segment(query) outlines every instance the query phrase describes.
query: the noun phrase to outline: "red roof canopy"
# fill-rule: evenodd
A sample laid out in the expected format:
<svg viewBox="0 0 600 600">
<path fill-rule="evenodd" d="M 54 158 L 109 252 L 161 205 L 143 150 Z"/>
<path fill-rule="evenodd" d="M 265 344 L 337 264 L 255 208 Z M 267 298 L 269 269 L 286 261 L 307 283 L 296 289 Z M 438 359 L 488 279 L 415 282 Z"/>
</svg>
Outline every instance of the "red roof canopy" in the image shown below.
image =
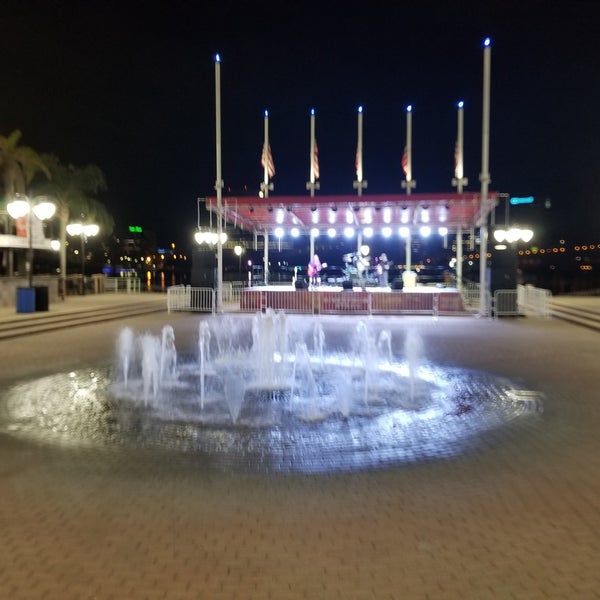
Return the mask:
<svg viewBox="0 0 600 600">
<path fill-rule="evenodd" d="M 372 227 L 376 233 L 386 226 L 396 228 L 404 226 L 415 229 L 425 224 L 435 227 L 447 227 L 450 233 L 480 225 L 482 213 L 480 193 L 421 194 L 396 194 L 316 196 L 274 196 L 266 198 L 254 197 L 222 197 L 222 210 L 227 223 L 248 231 L 272 233 L 278 227 L 288 230 L 296 226 L 300 233 L 308 233 L 315 227 L 323 231 L 332 227 L 339 231 L 349 226 L 360 227 Z M 486 217 L 497 204 L 499 193 L 490 191 L 483 213 Z M 217 198 L 206 198 L 206 209 L 217 213 Z"/>
</svg>

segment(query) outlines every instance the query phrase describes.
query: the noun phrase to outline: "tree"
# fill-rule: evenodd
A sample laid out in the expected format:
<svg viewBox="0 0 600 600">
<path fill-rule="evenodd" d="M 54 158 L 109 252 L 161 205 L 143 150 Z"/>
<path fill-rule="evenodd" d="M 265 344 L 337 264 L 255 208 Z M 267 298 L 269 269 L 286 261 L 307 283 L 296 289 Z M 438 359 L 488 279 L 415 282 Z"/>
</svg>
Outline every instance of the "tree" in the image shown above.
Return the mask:
<svg viewBox="0 0 600 600">
<path fill-rule="evenodd" d="M 38 173 L 42 173 L 47 179 L 51 177 L 50 173 L 42 158 L 36 151 L 29 147 L 18 145 L 23 133 L 19 130 L 14 130 L 8 137 L 0 136 L 0 169 L 6 201 L 18 193 L 26 195 L 27 187 Z"/>
<path fill-rule="evenodd" d="M 66 276 L 66 225 L 72 221 L 82 221 L 86 223 L 96 223 L 104 235 L 110 235 L 114 228 L 114 220 L 104 205 L 93 196 L 107 189 L 105 177 L 100 168 L 94 165 L 89 165 L 82 167 L 76 167 L 72 164 L 64 165 L 60 162 L 59 158 L 51 154 L 44 154 L 42 158 L 51 175 L 51 181 L 39 181 L 34 185 L 35 195 L 46 195 L 52 198 L 57 206 L 57 214 L 60 224 L 60 242 L 61 246 L 60 265 L 62 276 Z"/>
</svg>

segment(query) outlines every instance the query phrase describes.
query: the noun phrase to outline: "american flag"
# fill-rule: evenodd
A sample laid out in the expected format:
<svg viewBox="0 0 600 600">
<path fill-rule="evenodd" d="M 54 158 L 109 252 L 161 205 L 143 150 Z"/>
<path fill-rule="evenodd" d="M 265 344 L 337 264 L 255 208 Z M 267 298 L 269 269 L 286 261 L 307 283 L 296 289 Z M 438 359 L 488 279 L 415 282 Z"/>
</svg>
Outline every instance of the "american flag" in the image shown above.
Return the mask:
<svg viewBox="0 0 600 600">
<path fill-rule="evenodd" d="M 261 166 L 265 169 L 265 161 L 269 179 L 275 175 L 275 169 L 270 146 L 269 144 L 268 149 L 264 145 L 261 157 Z"/>
<path fill-rule="evenodd" d="M 312 163 L 314 178 L 315 180 L 319 179 L 320 175 L 319 166 L 317 141 L 315 139 L 314 144 L 314 150 L 312 159 Z"/>
<path fill-rule="evenodd" d="M 407 149 L 405 146 L 401 161 L 401 165 L 404 173 L 406 175 L 408 175 L 408 156 Z"/>
</svg>

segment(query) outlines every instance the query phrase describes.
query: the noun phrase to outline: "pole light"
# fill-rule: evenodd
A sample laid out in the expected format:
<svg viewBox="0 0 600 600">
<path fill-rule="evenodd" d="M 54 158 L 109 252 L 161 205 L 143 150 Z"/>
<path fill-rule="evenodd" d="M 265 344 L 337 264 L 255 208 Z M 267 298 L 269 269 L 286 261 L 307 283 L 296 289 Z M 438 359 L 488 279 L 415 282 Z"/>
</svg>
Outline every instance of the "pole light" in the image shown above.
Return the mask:
<svg viewBox="0 0 600 600">
<path fill-rule="evenodd" d="M 27 234 L 28 238 L 28 248 L 26 264 L 26 270 L 28 274 L 28 287 L 31 288 L 33 279 L 33 245 L 32 232 L 33 214 L 41 221 L 49 219 L 54 215 L 56 209 L 56 205 L 48 200 L 44 195 L 30 200 L 27 196 L 16 194 L 17 199 L 7 204 L 7 210 L 10 216 L 14 219 L 18 219 L 27 216 L 28 220 Z"/>
<path fill-rule="evenodd" d="M 99 225 L 93 224 L 71 223 L 66 226 L 67 233 L 74 237 L 79 236 L 81 243 L 81 264 L 82 286 L 82 294 L 85 294 L 85 244 L 88 237 L 96 236 L 99 232 Z"/>
</svg>

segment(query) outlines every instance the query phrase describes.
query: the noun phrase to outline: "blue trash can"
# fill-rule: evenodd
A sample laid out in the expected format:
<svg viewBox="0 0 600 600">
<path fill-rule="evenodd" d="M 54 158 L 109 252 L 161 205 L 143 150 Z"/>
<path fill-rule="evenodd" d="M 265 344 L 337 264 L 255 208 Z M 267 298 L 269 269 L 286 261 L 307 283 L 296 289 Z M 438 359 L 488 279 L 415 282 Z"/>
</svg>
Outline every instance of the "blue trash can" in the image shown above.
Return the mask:
<svg viewBox="0 0 600 600">
<path fill-rule="evenodd" d="M 16 300 L 17 308 L 17 313 L 28 313 L 35 312 L 36 304 L 35 306 L 36 295 L 36 291 L 34 287 L 18 287 L 17 290 L 17 296 Z"/>
</svg>

